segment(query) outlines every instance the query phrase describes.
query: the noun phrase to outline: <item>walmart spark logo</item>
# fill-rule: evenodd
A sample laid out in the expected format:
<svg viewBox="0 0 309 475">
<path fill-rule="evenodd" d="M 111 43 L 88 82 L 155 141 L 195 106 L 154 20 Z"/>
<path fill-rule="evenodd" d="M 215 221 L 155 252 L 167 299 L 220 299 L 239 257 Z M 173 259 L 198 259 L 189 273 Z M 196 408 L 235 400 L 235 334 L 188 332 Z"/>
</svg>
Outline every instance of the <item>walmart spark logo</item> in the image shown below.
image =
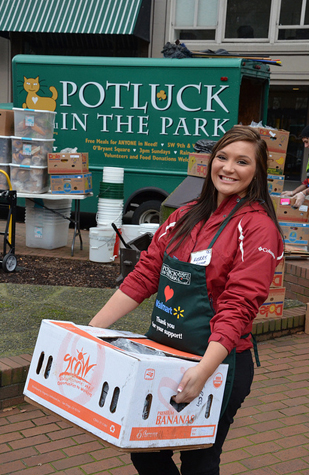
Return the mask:
<svg viewBox="0 0 309 475">
<path fill-rule="evenodd" d="M 178 306 L 178 308 L 174 308 L 173 311 L 173 315 L 177 317 L 178 320 L 181 316 L 182 318 L 184 317 L 183 313 L 184 311 L 185 310 L 181 309 L 182 308 Z"/>
</svg>

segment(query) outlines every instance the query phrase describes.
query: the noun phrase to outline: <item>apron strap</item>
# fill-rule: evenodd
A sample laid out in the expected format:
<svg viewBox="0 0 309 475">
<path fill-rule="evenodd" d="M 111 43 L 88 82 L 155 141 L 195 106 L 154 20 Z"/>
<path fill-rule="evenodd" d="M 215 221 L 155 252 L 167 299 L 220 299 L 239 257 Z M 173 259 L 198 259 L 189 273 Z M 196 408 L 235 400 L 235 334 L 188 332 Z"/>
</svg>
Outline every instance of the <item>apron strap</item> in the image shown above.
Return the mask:
<svg viewBox="0 0 309 475">
<path fill-rule="evenodd" d="M 247 197 L 243 197 L 232 210 L 229 214 L 221 224 L 219 228 L 211 242 L 208 247 L 209 248 L 211 249 L 217 239 L 221 233 L 232 217 L 236 212 L 248 199 Z"/>
<path fill-rule="evenodd" d="M 253 347 L 255 358 L 256 363 L 257 367 L 259 367 L 261 366 L 259 358 L 257 343 L 257 341 L 255 335 L 251 334 L 253 333 L 251 332 L 242 336 L 241 339 L 243 339 L 247 338 L 250 334 L 252 338 Z"/>
</svg>

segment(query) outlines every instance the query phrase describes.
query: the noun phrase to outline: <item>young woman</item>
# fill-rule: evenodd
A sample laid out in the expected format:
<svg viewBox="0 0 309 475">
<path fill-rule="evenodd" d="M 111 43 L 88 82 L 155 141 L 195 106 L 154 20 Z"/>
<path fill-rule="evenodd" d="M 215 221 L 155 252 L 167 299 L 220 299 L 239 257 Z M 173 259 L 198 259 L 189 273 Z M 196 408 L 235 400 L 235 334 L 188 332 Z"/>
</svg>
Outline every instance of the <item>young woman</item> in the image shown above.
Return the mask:
<svg viewBox="0 0 309 475">
<path fill-rule="evenodd" d="M 225 394 L 224 410 L 219 422 L 216 441 L 212 448 L 181 451 L 181 475 L 218 475 L 222 446 L 236 412 L 249 392 L 253 377 L 253 363 L 251 355 L 251 337 L 252 323 L 260 307 L 267 297 L 276 266 L 283 256 L 283 244 L 279 227 L 268 191 L 267 180 L 267 151 L 266 144 L 255 131 L 247 127 L 236 126 L 229 131 L 214 146 L 210 159 L 208 172 L 200 197 L 195 201 L 175 211 L 155 234 L 147 251 L 142 253 L 138 263 L 109 301 L 89 323 L 94 326 L 107 327 L 139 305 L 144 299 L 157 292 L 156 302 L 164 303 L 154 307 L 148 337 L 164 344 L 204 356 L 196 366 L 186 371 L 179 385 L 175 399 L 177 403 L 190 402 L 199 395 L 206 381 L 223 361 L 229 363 L 229 386 Z M 172 459 L 173 451 L 163 450 L 159 452 L 143 453 L 132 453 L 131 457 L 134 465 L 140 475 L 180 475 Z M 159 322 L 165 320 L 173 324 L 173 336 L 158 329 Z M 167 310 L 170 306 L 175 309 L 172 315 Z"/>
</svg>

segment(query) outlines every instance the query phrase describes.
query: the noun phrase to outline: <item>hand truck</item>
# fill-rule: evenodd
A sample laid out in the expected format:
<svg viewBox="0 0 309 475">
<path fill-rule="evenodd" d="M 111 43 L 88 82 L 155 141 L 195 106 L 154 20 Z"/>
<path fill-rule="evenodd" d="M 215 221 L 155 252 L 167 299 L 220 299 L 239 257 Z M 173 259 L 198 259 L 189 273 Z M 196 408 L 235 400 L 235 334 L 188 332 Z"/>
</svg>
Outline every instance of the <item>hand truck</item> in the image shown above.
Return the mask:
<svg viewBox="0 0 309 475">
<path fill-rule="evenodd" d="M 8 213 L 7 220 L 4 232 L 0 232 L 0 235 L 4 235 L 4 239 L 2 259 L 0 259 L 0 264 L 2 264 L 2 269 L 6 272 L 11 272 L 15 271 L 17 264 L 17 260 L 15 254 L 16 221 L 16 217 L 17 195 L 15 190 L 12 190 L 11 182 L 7 173 L 0 169 L 0 173 L 5 175 L 9 186 L 9 190 L 0 190 L 0 207 L 4 206 L 8 206 Z"/>
</svg>

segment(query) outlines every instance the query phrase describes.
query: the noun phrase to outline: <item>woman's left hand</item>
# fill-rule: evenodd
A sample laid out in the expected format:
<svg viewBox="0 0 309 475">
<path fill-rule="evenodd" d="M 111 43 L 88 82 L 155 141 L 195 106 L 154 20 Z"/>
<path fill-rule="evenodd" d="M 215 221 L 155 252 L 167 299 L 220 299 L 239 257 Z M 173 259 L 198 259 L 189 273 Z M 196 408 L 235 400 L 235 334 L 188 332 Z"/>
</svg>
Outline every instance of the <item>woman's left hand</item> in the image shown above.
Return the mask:
<svg viewBox="0 0 309 475">
<path fill-rule="evenodd" d="M 225 359 L 228 354 L 228 352 L 224 346 L 218 342 L 210 342 L 204 355 L 200 362 L 195 366 L 188 369 L 185 373 L 178 387 L 178 393 L 173 398 L 176 403 L 189 403 L 199 395 L 203 388 L 207 380 L 214 372 L 219 365 Z"/>
<path fill-rule="evenodd" d="M 190 403 L 194 398 L 198 397 L 204 386 L 208 377 L 205 377 L 205 373 L 202 369 L 198 363 L 197 365 L 188 369 L 185 373 L 178 387 L 178 391 L 177 395 L 173 397 L 176 403 Z"/>
</svg>

